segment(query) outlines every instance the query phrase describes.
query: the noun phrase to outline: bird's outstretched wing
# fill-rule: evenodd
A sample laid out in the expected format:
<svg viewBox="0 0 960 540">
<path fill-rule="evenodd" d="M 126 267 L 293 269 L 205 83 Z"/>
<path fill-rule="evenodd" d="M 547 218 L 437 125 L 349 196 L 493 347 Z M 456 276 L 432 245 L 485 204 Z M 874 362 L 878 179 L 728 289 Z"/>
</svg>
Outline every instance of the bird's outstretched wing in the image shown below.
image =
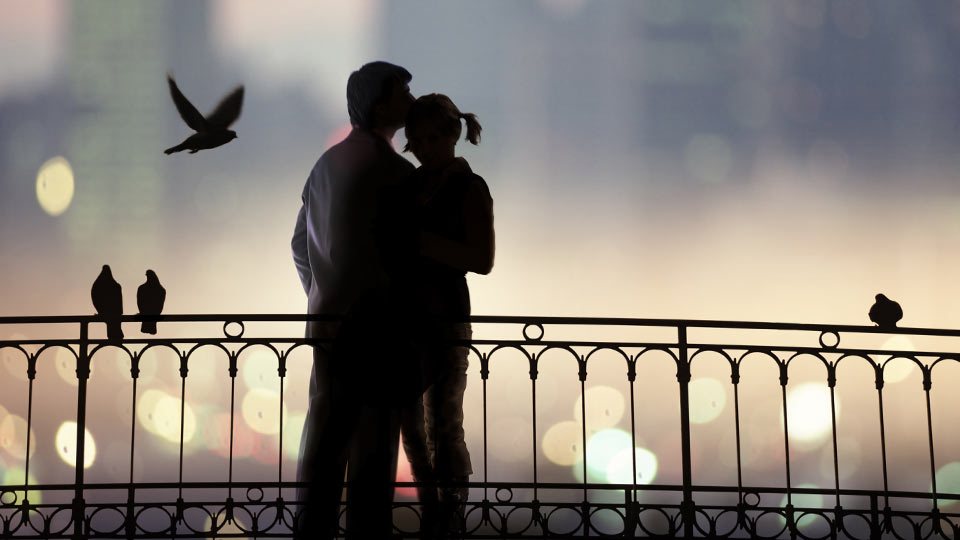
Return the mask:
<svg viewBox="0 0 960 540">
<path fill-rule="evenodd" d="M 189 127 L 196 131 L 208 131 L 208 123 L 195 107 L 191 104 L 178 88 L 172 76 L 168 75 L 168 82 L 171 94 L 175 105 L 181 117 Z"/>
<path fill-rule="evenodd" d="M 234 89 L 230 94 L 226 96 L 206 118 L 207 123 L 212 127 L 225 129 L 235 122 L 239 116 L 241 111 L 244 93 L 244 87 L 241 85 Z"/>
</svg>

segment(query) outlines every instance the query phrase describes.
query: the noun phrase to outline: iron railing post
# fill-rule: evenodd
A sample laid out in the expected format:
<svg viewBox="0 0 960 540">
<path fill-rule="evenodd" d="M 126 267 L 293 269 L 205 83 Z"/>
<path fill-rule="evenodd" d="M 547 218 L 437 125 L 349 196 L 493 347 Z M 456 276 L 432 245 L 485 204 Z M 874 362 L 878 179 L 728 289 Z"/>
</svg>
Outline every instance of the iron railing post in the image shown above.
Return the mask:
<svg viewBox="0 0 960 540">
<path fill-rule="evenodd" d="M 693 537 L 693 527 L 695 516 L 695 506 L 692 495 L 692 485 L 689 396 L 689 383 L 691 376 L 687 347 L 687 327 L 682 325 L 678 327 L 678 342 L 679 354 L 677 370 L 677 377 L 679 384 L 681 436 L 682 470 L 682 479 L 683 497 L 680 508 L 683 523 L 684 537 Z"/>
<path fill-rule="evenodd" d="M 86 404 L 87 382 L 89 375 L 89 368 L 90 360 L 88 356 L 88 321 L 81 321 L 78 357 L 76 371 L 78 379 L 77 429 L 76 436 L 75 475 L 75 494 L 73 502 L 73 514 L 74 532 L 73 537 L 78 540 L 82 540 L 86 537 L 84 529 L 85 514 L 84 491 L 84 477 L 86 418 Z"/>
</svg>

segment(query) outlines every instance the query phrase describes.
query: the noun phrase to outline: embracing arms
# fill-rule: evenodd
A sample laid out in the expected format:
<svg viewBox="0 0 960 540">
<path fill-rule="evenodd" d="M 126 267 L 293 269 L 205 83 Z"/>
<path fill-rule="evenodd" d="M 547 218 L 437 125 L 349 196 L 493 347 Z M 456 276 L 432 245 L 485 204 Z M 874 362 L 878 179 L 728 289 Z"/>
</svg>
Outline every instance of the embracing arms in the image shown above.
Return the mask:
<svg viewBox="0 0 960 540">
<path fill-rule="evenodd" d="M 422 255 L 457 269 L 480 274 L 488 274 L 493 267 L 495 251 L 495 235 L 493 221 L 493 202 L 486 185 L 481 182 L 471 182 L 467 188 L 462 211 L 465 222 L 465 242 L 461 243 L 428 231 L 420 231 L 420 251 Z"/>
</svg>

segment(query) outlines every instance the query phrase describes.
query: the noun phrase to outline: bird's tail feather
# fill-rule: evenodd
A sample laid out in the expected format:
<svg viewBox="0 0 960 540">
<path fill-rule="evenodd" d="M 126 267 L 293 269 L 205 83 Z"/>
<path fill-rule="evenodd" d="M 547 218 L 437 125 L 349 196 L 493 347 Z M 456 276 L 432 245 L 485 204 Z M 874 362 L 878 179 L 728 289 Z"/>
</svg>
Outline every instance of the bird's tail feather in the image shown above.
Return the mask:
<svg viewBox="0 0 960 540">
<path fill-rule="evenodd" d="M 141 332 L 151 334 L 157 334 L 157 325 L 156 321 L 148 321 L 144 320 L 141 325 Z"/>
<path fill-rule="evenodd" d="M 124 336 L 121 325 L 120 321 L 112 321 L 107 323 L 107 336 L 109 341 L 121 341 Z"/>
<path fill-rule="evenodd" d="M 188 148 L 185 144 L 181 143 L 181 144 L 171 147 L 165 150 L 164 153 L 168 155 L 173 153 L 182 151 Z"/>
</svg>

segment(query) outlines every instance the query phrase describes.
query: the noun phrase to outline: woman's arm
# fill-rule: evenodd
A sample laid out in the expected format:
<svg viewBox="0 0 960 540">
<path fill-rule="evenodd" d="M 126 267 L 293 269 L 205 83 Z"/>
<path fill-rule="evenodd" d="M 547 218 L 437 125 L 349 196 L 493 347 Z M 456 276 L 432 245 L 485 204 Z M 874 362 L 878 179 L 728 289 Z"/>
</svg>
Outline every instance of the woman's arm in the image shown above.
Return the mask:
<svg viewBox="0 0 960 540">
<path fill-rule="evenodd" d="M 465 223 L 465 243 L 460 243 L 428 231 L 421 231 L 420 238 L 421 254 L 436 261 L 461 270 L 482 274 L 488 274 L 493 266 L 495 251 L 495 236 L 493 222 L 492 199 L 483 181 L 472 181 L 467 187 L 464 202 L 463 212 Z"/>
</svg>

